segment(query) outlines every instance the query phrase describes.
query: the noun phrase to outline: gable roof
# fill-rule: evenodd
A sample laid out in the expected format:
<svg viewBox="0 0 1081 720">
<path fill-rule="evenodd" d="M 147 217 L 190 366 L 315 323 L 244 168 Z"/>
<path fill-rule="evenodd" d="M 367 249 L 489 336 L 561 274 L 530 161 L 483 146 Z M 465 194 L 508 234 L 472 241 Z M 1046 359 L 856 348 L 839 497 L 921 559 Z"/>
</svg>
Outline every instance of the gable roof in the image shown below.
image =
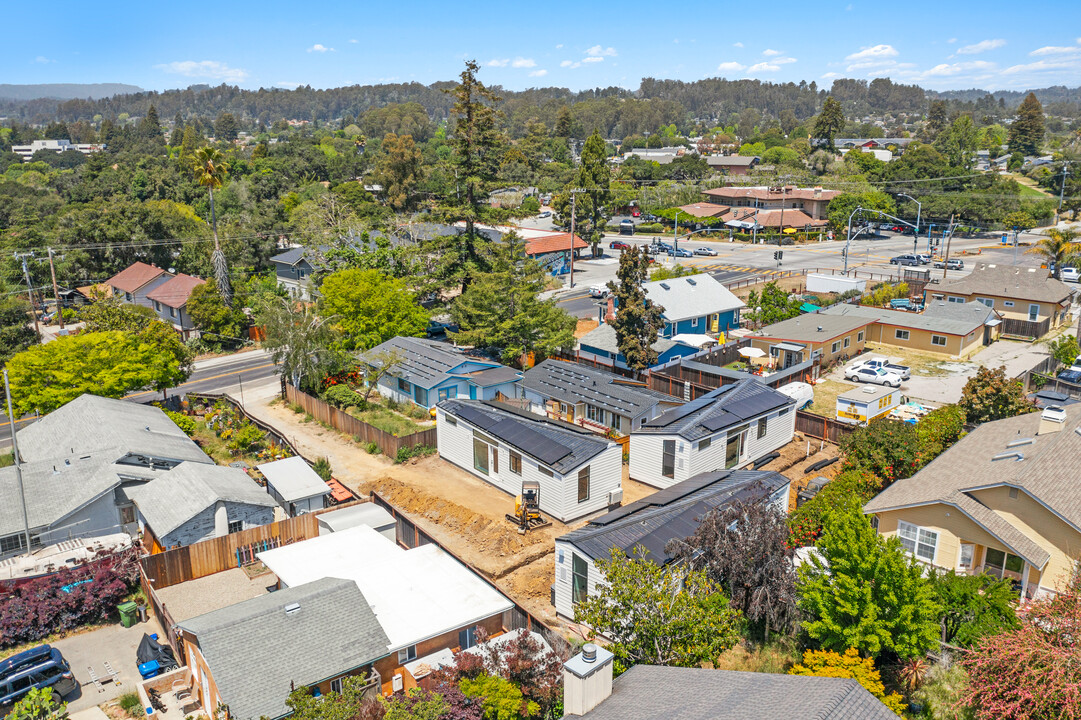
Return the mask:
<svg viewBox="0 0 1081 720">
<path fill-rule="evenodd" d="M 490 359 L 468 355 L 448 343 L 420 338 L 399 336 L 391 339 L 371 349 L 362 356 L 366 361 L 383 351 L 397 351 L 402 361 L 392 372 L 393 376 L 403 378 L 414 384 L 427 388 L 433 387 L 453 377 L 468 377 L 470 373 L 450 373 L 456 368 L 464 363 L 475 363 L 486 367 L 473 372 L 482 372 L 489 369 L 505 367 Z"/>
<path fill-rule="evenodd" d="M 509 406 L 485 401 L 449 399 L 437 404 L 440 409 L 531 457 L 561 475 L 571 472 L 615 444 L 588 430 L 527 411 L 517 411 Z"/>
<path fill-rule="evenodd" d="M 368 603 L 354 581 L 344 579 L 325 578 L 247 600 L 179 623 L 180 629 L 195 636 L 223 701 L 229 706 L 230 716 L 238 718 L 279 718 L 290 712 L 285 702 L 293 688 L 314 684 L 363 666 L 388 655 L 386 636 Z M 289 651 L 282 651 L 287 641 Z"/>
<path fill-rule="evenodd" d="M 73 454 L 105 448 L 120 448 L 117 459 L 125 454 L 161 461 L 214 463 L 160 408 L 120 400 L 84 394 L 19 431 L 17 437 L 21 457 L 26 461 L 45 460 L 67 452 Z"/>
<path fill-rule="evenodd" d="M 162 275 L 170 275 L 167 271 L 145 263 L 137 261 L 105 282 L 110 286 L 125 292 L 133 293 L 155 279 Z"/>
<path fill-rule="evenodd" d="M 664 306 L 664 318 L 671 322 L 717 313 L 741 309 L 746 305 L 712 276 L 704 273 L 696 275 L 643 283 L 642 288 L 647 298 L 656 305 Z"/>
<path fill-rule="evenodd" d="M 608 352 L 614 358 L 619 352 L 617 339 L 615 331 L 610 323 L 602 323 L 597 327 L 579 338 L 579 347 L 589 347 Z M 688 346 L 683 343 L 666 338 L 659 337 L 652 347 L 660 356 L 676 345 L 698 350 L 698 347 Z"/>
<path fill-rule="evenodd" d="M 183 462 L 164 475 L 141 487 L 129 489 L 127 493 L 138 507 L 140 513 L 158 538 L 163 538 L 220 501 L 265 507 L 277 507 L 276 501 L 241 469 L 229 467 Z"/>
<path fill-rule="evenodd" d="M 684 539 L 693 535 L 703 517 L 714 509 L 726 506 L 738 500 L 746 500 L 763 495 L 768 496 L 789 484 L 790 480 L 776 472 L 741 470 L 717 470 L 697 475 L 590 521 L 586 525 L 556 539 L 573 545 L 594 559 L 609 558 L 613 548 L 619 548 L 631 556 L 637 547 L 648 551 L 648 558 L 663 565 L 671 559 L 664 550 L 671 539 Z"/>
<path fill-rule="evenodd" d="M 297 264 L 306 257 L 306 247 L 296 247 L 288 250 L 280 254 L 270 258 L 270 262 L 292 266 Z"/>
<path fill-rule="evenodd" d="M 257 469 L 263 474 L 270 486 L 287 502 L 328 494 L 331 490 L 326 483 L 300 455 L 257 465 Z"/>
<path fill-rule="evenodd" d="M 983 294 L 1037 302 L 1060 303 L 1066 301 L 1071 297 L 1073 290 L 1060 280 L 1054 280 L 1047 269 L 981 262 L 976 263 L 971 273 L 961 278 L 940 282 L 937 287 L 929 284 L 925 289 L 928 294 L 946 293 L 953 294 Z"/>
<path fill-rule="evenodd" d="M 521 381 L 521 386 L 547 398 L 572 403 L 585 402 L 614 413 L 631 418 L 636 417 L 659 403 L 678 404 L 681 400 L 639 385 L 630 384 L 625 377 L 576 363 L 547 359 L 525 373 Z"/>
<path fill-rule="evenodd" d="M 571 233 L 562 233 L 553 235 L 526 240 L 526 254 L 530 256 L 562 251 L 568 251 L 571 243 Z M 575 234 L 573 247 L 576 249 L 583 249 L 590 246 L 582 238 Z"/>
<path fill-rule="evenodd" d="M 977 301 L 971 301 L 963 303 L 949 302 L 942 300 L 932 300 L 925 304 L 921 316 L 931 317 L 985 324 L 999 318 L 1001 313 Z"/>
<path fill-rule="evenodd" d="M 994 509 L 981 504 L 972 493 L 983 487 L 1005 485 L 1021 489 L 1081 533 L 1081 485 L 1077 481 L 1077 458 L 1081 456 L 1081 403 L 1060 409 L 1065 418 L 1058 432 L 1041 431 L 1042 413 L 1036 412 L 982 424 L 910 478 L 893 483 L 864 506 L 865 513 L 882 512 L 906 507 L 943 503 L 957 507 L 1018 554 L 1041 568 L 1050 557 L 1029 535 L 1012 525 Z M 1021 461 L 1014 456 L 993 458 L 1015 452 L 1021 455 Z"/>
<path fill-rule="evenodd" d="M 756 334 L 749 336 L 752 340 L 758 337 L 808 343 L 828 342 L 834 339 L 875 322 L 874 318 L 862 316 L 818 312 L 794 317 L 762 328 Z"/>
<path fill-rule="evenodd" d="M 963 337 L 985 325 L 986 313 L 980 314 L 967 313 L 962 317 L 950 317 L 943 315 L 907 312 L 847 303 L 840 303 L 820 310 L 814 317 L 837 316 L 846 316 L 867 318 L 882 324 L 900 327 L 934 332 Z M 986 310 L 986 306 L 980 305 Z"/>
<path fill-rule="evenodd" d="M 897 716 L 853 679 L 688 668 L 636 665 L 614 680 L 611 696 L 581 717 L 587 720 L 714 720 L 789 720 L 793 718 L 824 720 L 897 720 Z"/>
<path fill-rule="evenodd" d="M 181 308 L 186 304 L 194 288 L 205 283 L 203 279 L 181 273 L 170 279 L 147 295 L 148 299 L 156 301 L 173 308 Z"/>
<path fill-rule="evenodd" d="M 756 187 L 730 187 L 716 188 L 704 191 L 704 195 L 725 200 L 740 199 L 754 199 L 766 201 L 777 200 L 815 200 L 828 201 L 841 194 L 838 190 L 825 190 L 819 187 L 813 188 L 806 188 L 786 187 L 783 193 L 777 188 L 764 186 Z"/>
<path fill-rule="evenodd" d="M 712 435 L 723 429 L 743 423 L 783 407 L 794 405 L 796 401 L 756 379 L 744 379 L 733 384 L 725 385 L 679 407 L 672 409 L 653 419 L 646 421 L 638 430 L 632 430 L 631 434 L 647 434 L 676 435 L 692 441 Z"/>
</svg>

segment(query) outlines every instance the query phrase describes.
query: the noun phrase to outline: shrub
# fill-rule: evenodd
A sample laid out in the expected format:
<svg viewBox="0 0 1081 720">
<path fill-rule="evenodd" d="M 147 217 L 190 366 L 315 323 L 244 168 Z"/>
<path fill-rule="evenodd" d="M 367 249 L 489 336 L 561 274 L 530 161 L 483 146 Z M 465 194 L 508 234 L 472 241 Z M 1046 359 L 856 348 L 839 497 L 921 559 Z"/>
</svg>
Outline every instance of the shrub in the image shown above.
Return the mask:
<svg viewBox="0 0 1081 720">
<path fill-rule="evenodd" d="M 324 398 L 327 403 L 335 407 L 342 409 L 347 407 L 360 405 L 363 399 L 361 395 L 353 390 L 348 385 L 331 385 L 324 393 Z"/>
<path fill-rule="evenodd" d="M 396 458 L 396 463 L 403 463 L 414 457 L 419 457 L 429 455 L 435 453 L 438 449 L 418 444 L 411 447 L 405 447 L 399 448 Z"/>
<path fill-rule="evenodd" d="M 921 687 L 912 694 L 912 700 L 923 705 L 923 716 L 935 720 L 972 720 L 975 712 L 963 703 L 969 691 L 968 674 L 960 663 L 936 664 L 930 668 Z"/>
<path fill-rule="evenodd" d="M 246 423 L 238 429 L 237 429 L 229 444 L 229 448 L 234 451 L 240 453 L 246 453 L 260 449 L 265 439 L 264 433 L 256 426 L 250 423 Z"/>
<path fill-rule="evenodd" d="M 141 718 L 143 714 L 142 704 L 138 695 L 136 692 L 129 692 L 120 696 L 118 700 L 118 705 L 130 716 L 134 718 Z"/>
<path fill-rule="evenodd" d="M 193 436 L 196 430 L 196 422 L 190 417 L 181 413 L 165 410 L 165 414 L 188 436 Z"/>
<path fill-rule="evenodd" d="M 365 447 L 366 451 L 370 454 L 376 454 L 380 452 L 379 446 L 373 441 L 367 443 Z"/>
<path fill-rule="evenodd" d="M 821 533 L 825 517 L 831 512 L 840 509 L 849 503 L 855 503 L 861 506 L 875 496 L 881 488 L 881 480 L 873 475 L 861 470 L 843 472 L 825 486 L 810 500 L 801 505 L 789 515 L 788 521 L 790 532 L 789 543 L 791 547 L 805 547 L 813 545 Z"/>
<path fill-rule="evenodd" d="M 525 700 L 521 690 L 509 681 L 499 677 L 483 674 L 474 679 L 464 679 L 460 681 L 459 686 L 463 694 L 469 697 L 481 698 L 486 720 L 517 720 L 522 717 L 532 717 L 538 713 L 539 707 L 537 703 Z"/>
<path fill-rule="evenodd" d="M 855 648 L 849 648 L 843 655 L 832 651 L 820 651 L 808 650 L 804 654 L 802 663 L 795 665 L 788 674 L 797 675 L 854 679 L 890 709 L 900 715 L 905 711 L 905 705 L 901 696 L 895 692 L 887 695 L 879 671 L 874 668 L 873 658 L 861 658 Z"/>
<path fill-rule="evenodd" d="M 312 468 L 318 476 L 325 482 L 330 482 L 332 475 L 332 469 L 328 458 L 324 457 L 319 457 Z"/>
</svg>

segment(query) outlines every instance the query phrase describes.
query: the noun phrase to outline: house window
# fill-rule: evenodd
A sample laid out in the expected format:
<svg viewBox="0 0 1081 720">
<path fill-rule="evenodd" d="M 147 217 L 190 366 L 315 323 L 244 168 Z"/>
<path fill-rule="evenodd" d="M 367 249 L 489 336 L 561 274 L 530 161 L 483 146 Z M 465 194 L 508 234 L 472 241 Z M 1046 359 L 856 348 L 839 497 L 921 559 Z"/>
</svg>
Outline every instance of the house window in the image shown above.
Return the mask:
<svg viewBox="0 0 1081 720">
<path fill-rule="evenodd" d="M 522 458 L 518 453 L 510 452 L 509 455 L 510 461 L 509 459 L 510 470 L 512 474 L 522 475 Z"/>
<path fill-rule="evenodd" d="M 428 390 L 414 384 L 414 401 L 419 405 L 426 407 L 428 404 Z"/>
<path fill-rule="evenodd" d="M 691 327 L 697 328 L 699 324 L 699 318 L 694 318 L 691 323 Z"/>
<path fill-rule="evenodd" d="M 474 468 L 485 475 L 489 475 L 488 452 L 488 445 L 479 439 L 473 439 Z"/>
<path fill-rule="evenodd" d="M 1030 304 L 1028 311 L 1028 322 L 1036 322 L 1038 318 L 1040 311 L 1040 304 Z"/>
<path fill-rule="evenodd" d="M 958 564 L 960 568 L 968 569 L 972 568 L 974 557 L 975 546 L 970 543 L 963 543 L 960 545 L 959 560 Z"/>
<path fill-rule="evenodd" d="M 932 335 L 931 340 L 931 344 L 935 346 L 946 346 L 947 342 L 947 338 L 945 336 L 937 335 Z"/>
<path fill-rule="evenodd" d="M 596 407 L 586 404 L 586 413 L 587 419 L 594 421 L 600 421 L 598 417 L 600 413 Z"/>
<path fill-rule="evenodd" d="M 397 386 L 400 391 L 407 393 L 411 392 L 411 384 L 403 378 L 397 378 Z"/>
<path fill-rule="evenodd" d="M 158 301 L 154 301 L 154 310 L 160 312 L 161 308 L 160 302 Z"/>
<path fill-rule="evenodd" d="M 491 446 L 491 458 L 492 474 L 498 474 L 498 446 Z"/>
<path fill-rule="evenodd" d="M 590 472 L 589 465 L 578 472 L 578 502 L 581 503 L 589 500 L 590 492 Z"/>
<path fill-rule="evenodd" d="M 616 431 L 621 431 L 622 417 L 617 414 L 613 413 L 611 415 L 611 423 L 610 428 Z"/>
<path fill-rule="evenodd" d="M 119 508 L 120 512 L 120 520 L 121 524 L 130 524 L 136 522 L 135 510 L 134 505 L 127 505 Z"/>
<path fill-rule="evenodd" d="M 18 534 L 0 537 L 0 553 L 4 554 L 18 552 L 25 550 L 25 542 L 24 535 L 20 533 Z"/>
<path fill-rule="evenodd" d="M 674 470 L 675 440 L 664 440 L 662 450 L 662 477 L 674 478 Z"/>
<path fill-rule="evenodd" d="M 857 343 L 863 342 L 864 340 L 864 331 L 860 331 L 857 335 Z"/>
<path fill-rule="evenodd" d="M 878 408 L 881 409 L 886 407 L 890 405 L 892 401 L 892 393 L 878 400 Z"/>
<path fill-rule="evenodd" d="M 337 678 L 332 680 L 330 684 L 331 691 L 337 693 L 342 693 L 342 678 Z"/>
<path fill-rule="evenodd" d="M 241 532 L 243 529 L 243 523 L 242 519 L 237 521 L 230 521 L 228 524 L 228 533 L 231 534 Z"/>
<path fill-rule="evenodd" d="M 465 650 L 474 646 L 477 644 L 476 633 L 476 627 L 471 627 L 459 631 L 458 636 L 458 643 L 461 650 Z"/>
<path fill-rule="evenodd" d="M 978 302 L 992 309 L 994 305 L 994 300 L 989 298 L 976 298 L 976 302 Z M 964 298 L 958 298 L 959 302 L 964 302 Z"/>
<path fill-rule="evenodd" d="M 850 337 L 846 337 L 843 341 L 843 347 L 847 349 L 850 345 L 851 338 Z"/>
<path fill-rule="evenodd" d="M 778 412 L 778 417 L 782 416 L 788 413 L 788 412 L 790 408 L 789 407 L 785 407 Z"/>
<path fill-rule="evenodd" d="M 450 415 L 445 415 L 445 420 L 449 426 L 457 426 L 457 419 Z"/>
<path fill-rule="evenodd" d="M 586 599 L 588 592 L 588 566 L 586 560 L 580 557 L 576 554 L 572 552 L 572 603 L 576 604 Z"/>
<path fill-rule="evenodd" d="M 438 399 L 439 401 L 456 398 L 457 396 L 457 386 L 454 387 L 442 388 L 438 390 Z"/>
<path fill-rule="evenodd" d="M 1014 307 L 1015 305 L 1014 301 L 1004 301 L 1004 303 L 1003 303 L 1005 307 Z"/>
<path fill-rule="evenodd" d="M 963 304 L 966 302 L 965 298 L 961 297 L 950 296 L 946 300 L 951 303 Z M 986 303 L 982 300 L 977 300 L 980 302 Z"/>
<path fill-rule="evenodd" d="M 907 341 L 910 336 L 910 330 L 895 329 L 895 339 Z"/>
<path fill-rule="evenodd" d="M 169 309 L 169 316 L 175 318 L 176 316 L 176 309 L 171 307 Z"/>
<path fill-rule="evenodd" d="M 712 441 L 712 437 L 708 437 L 703 439 L 698 442 L 698 450 L 700 451 L 704 450 L 710 446 Z"/>
<path fill-rule="evenodd" d="M 403 664 L 416 659 L 417 655 L 417 649 L 415 645 L 410 646 L 405 648 L 399 649 L 397 655 L 399 664 Z"/>
<path fill-rule="evenodd" d="M 133 298 L 131 293 L 125 293 L 125 297 L 126 301 L 131 302 Z"/>
<path fill-rule="evenodd" d="M 902 521 L 898 523 L 898 535 L 903 546 L 918 558 L 930 562 L 934 561 L 937 543 L 937 533 Z"/>
<path fill-rule="evenodd" d="M 758 420 L 757 427 L 757 439 L 762 439 L 766 435 L 767 431 L 767 418 L 763 417 Z"/>
<path fill-rule="evenodd" d="M 736 466 L 744 453 L 744 443 L 748 426 L 743 426 L 729 432 L 726 442 L 725 468 L 730 469 Z"/>
<path fill-rule="evenodd" d="M 988 547 L 985 552 L 984 567 L 985 572 L 999 579 L 1008 578 L 1021 581 L 1024 562 L 1020 557 L 1003 551 Z"/>
<path fill-rule="evenodd" d="M 836 341 L 832 343 L 831 348 L 831 353 L 836 353 L 839 351 L 840 347 L 840 341 Z"/>
</svg>

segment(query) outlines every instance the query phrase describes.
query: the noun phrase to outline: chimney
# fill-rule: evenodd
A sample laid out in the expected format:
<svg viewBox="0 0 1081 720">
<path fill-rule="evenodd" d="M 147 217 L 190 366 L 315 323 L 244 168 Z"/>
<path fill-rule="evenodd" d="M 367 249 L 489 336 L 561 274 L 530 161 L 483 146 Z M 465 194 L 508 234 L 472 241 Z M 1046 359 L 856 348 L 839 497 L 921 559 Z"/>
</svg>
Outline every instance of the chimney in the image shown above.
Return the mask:
<svg viewBox="0 0 1081 720">
<path fill-rule="evenodd" d="M 1037 435 L 1044 435 L 1054 433 L 1059 431 L 1063 428 L 1066 418 L 1066 414 L 1062 407 L 1058 406 L 1049 406 L 1042 411 Z"/>
<path fill-rule="evenodd" d="M 605 701 L 612 694 L 613 668 L 613 653 L 592 643 L 586 643 L 579 654 L 567 661 L 564 666 L 564 713 L 568 716 L 580 716 L 586 714 Z"/>
<path fill-rule="evenodd" d="M 815 199 L 821 198 L 822 192 L 822 186 L 815 186 L 813 190 L 813 195 Z"/>
<path fill-rule="evenodd" d="M 607 308 L 604 320 L 606 323 L 610 323 L 614 321 L 615 317 L 614 302 L 614 298 L 610 293 L 607 299 Z"/>
</svg>

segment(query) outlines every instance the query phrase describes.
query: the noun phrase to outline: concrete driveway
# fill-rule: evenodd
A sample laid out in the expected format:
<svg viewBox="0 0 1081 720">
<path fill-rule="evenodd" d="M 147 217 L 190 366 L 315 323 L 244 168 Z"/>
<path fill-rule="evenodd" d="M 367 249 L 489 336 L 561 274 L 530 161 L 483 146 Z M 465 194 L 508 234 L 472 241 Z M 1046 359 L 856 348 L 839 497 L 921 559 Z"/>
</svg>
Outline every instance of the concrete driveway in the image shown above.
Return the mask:
<svg viewBox="0 0 1081 720">
<path fill-rule="evenodd" d="M 138 623 L 131 628 L 124 628 L 118 624 L 56 641 L 51 645 L 61 650 L 80 686 L 64 698 L 68 705 L 68 713 L 75 713 L 114 699 L 126 693 L 135 691 L 136 684 L 141 681 L 136 664 L 136 651 L 144 633 L 162 635 L 161 629 L 152 614 L 146 623 Z M 92 666 L 100 678 L 108 677 L 104 665 L 107 660 L 119 674 L 119 682 L 102 683 L 104 690 L 100 692 L 91 680 L 88 668 Z"/>
</svg>

